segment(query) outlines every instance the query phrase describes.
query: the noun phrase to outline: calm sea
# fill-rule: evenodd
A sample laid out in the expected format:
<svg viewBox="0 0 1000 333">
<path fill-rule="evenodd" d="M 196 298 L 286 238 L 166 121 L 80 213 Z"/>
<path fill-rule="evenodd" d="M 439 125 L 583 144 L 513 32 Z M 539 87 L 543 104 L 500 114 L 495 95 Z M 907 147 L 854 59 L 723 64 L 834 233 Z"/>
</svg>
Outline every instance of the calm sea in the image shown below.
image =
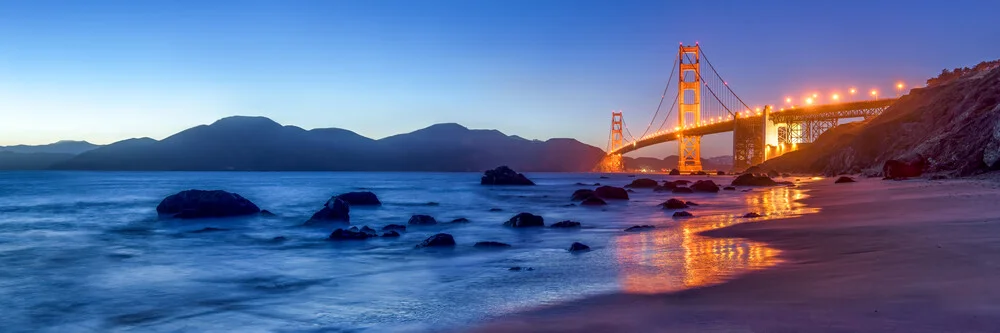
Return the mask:
<svg viewBox="0 0 1000 333">
<path fill-rule="evenodd" d="M 656 205 L 675 195 L 642 189 L 630 194 L 633 199 L 598 208 L 571 206 L 570 193 L 595 182 L 622 187 L 633 179 L 621 174 L 600 179 L 598 174 L 528 174 L 539 186 L 519 187 L 479 186 L 479 173 L 109 172 L 0 172 L 0 309 L 3 332 L 96 332 L 119 331 L 178 332 L 196 331 L 283 332 L 348 331 L 392 332 L 462 327 L 531 308 L 612 292 L 657 293 L 718 283 L 735 274 L 775 264 L 776 251 L 745 240 L 704 238 L 695 233 L 746 221 L 738 216 L 751 211 L 778 217 L 800 214 L 808 210 L 794 200 L 806 195 L 794 187 L 677 196 L 701 204 L 688 210 L 697 217 L 680 221 Z M 412 214 L 429 214 L 444 222 L 464 216 L 470 223 L 409 228 L 400 238 L 334 242 L 325 240 L 333 228 L 302 225 L 331 195 L 358 190 L 374 191 L 385 205 L 375 208 L 351 208 L 351 224 L 379 229 L 386 224 L 405 224 Z M 154 209 L 163 197 L 187 189 L 220 189 L 239 193 L 278 216 L 186 221 L 159 219 Z M 512 230 L 501 224 L 519 211 L 542 215 L 547 225 L 567 219 L 584 223 L 579 230 L 549 229 Z M 453 249 L 414 249 L 415 244 L 438 232 L 452 233 L 459 245 Z M 473 243 L 487 240 L 505 242 L 514 246 L 503 250 L 476 249 Z M 565 251 L 574 241 L 588 244 L 594 251 L 574 254 Z M 637 224 L 655 225 L 655 231 L 628 234 L 622 229 Z M 654 175 L 651 179 L 701 178 Z M 729 177 L 710 177 L 718 183 L 729 183 Z M 212 232 L 193 232 L 208 227 L 226 229 Z M 534 270 L 510 271 L 514 265 Z M 288 239 L 283 242 L 271 240 L 279 235 Z"/>
</svg>

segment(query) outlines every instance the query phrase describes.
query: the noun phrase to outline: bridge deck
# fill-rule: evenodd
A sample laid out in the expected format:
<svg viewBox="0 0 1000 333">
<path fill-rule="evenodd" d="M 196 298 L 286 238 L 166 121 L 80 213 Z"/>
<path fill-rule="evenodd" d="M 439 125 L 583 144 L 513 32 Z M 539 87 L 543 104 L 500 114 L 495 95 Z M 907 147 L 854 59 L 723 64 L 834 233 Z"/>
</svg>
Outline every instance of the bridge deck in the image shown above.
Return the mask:
<svg viewBox="0 0 1000 333">
<path fill-rule="evenodd" d="M 893 98 L 889 99 L 871 100 L 791 108 L 780 111 L 772 112 L 769 116 L 769 121 L 777 123 L 783 123 L 813 120 L 868 117 L 877 114 L 897 100 Z M 657 132 L 629 143 L 607 154 L 623 154 L 646 147 L 666 142 L 677 140 L 680 135 L 701 136 L 733 131 L 736 123 L 732 120 L 725 120 L 718 122 L 710 123 L 678 131 L 673 130 Z M 742 119 L 759 119 L 762 115 L 753 115 Z"/>
</svg>

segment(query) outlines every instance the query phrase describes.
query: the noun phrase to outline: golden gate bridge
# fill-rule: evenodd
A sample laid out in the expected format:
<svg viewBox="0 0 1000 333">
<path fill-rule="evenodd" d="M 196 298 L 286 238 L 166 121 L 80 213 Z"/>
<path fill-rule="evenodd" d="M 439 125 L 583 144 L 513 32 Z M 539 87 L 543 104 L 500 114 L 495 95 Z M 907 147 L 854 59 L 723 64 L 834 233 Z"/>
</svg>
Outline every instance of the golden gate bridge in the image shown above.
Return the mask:
<svg viewBox="0 0 1000 333">
<path fill-rule="evenodd" d="M 634 136 L 627 127 L 622 111 L 612 112 L 612 119 L 606 156 L 595 169 L 602 172 L 625 172 L 622 155 L 635 150 L 662 143 L 674 141 L 678 142 L 679 159 L 677 169 L 685 173 L 702 171 L 701 158 L 701 137 L 707 135 L 726 132 L 733 132 L 733 171 L 741 171 L 815 140 L 820 134 L 837 125 L 839 120 L 847 118 L 869 118 L 879 115 L 897 99 L 890 98 L 856 101 L 819 105 L 794 106 L 775 111 L 771 106 L 751 108 L 739 97 L 722 77 L 705 55 L 700 45 L 680 45 L 669 77 L 677 76 L 677 92 L 671 104 L 664 104 L 674 79 L 669 79 L 653 117 L 640 135 Z M 676 122 L 671 123 L 667 120 L 676 109 Z M 662 111 L 664 116 L 658 127 L 653 127 Z M 707 75 L 703 75 L 703 63 L 708 67 Z"/>
</svg>

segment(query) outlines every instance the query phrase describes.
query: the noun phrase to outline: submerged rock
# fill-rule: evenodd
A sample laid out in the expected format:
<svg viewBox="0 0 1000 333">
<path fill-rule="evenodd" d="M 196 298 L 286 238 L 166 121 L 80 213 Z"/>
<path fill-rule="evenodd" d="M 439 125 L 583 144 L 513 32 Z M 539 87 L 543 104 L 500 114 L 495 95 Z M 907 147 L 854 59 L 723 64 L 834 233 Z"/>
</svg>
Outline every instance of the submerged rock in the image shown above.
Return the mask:
<svg viewBox="0 0 1000 333">
<path fill-rule="evenodd" d="M 661 204 L 665 210 L 666 209 L 681 209 L 688 208 L 688 206 L 685 202 L 678 199 L 672 198 Z"/>
<path fill-rule="evenodd" d="M 400 233 L 394 230 L 390 230 L 383 233 L 382 233 L 381 237 L 390 238 L 399 237 L 401 236 Z"/>
<path fill-rule="evenodd" d="M 353 228 L 347 230 L 338 228 L 331 233 L 328 239 L 335 240 L 364 240 L 373 237 L 373 235 L 363 232 L 359 231 L 355 228 L 351 227 Z"/>
<path fill-rule="evenodd" d="M 732 181 L 731 186 L 774 186 L 779 185 L 768 176 L 756 176 L 752 174 L 747 173 L 739 176 Z"/>
<path fill-rule="evenodd" d="M 210 227 L 206 227 L 201 229 L 190 232 L 193 233 L 200 233 L 213 232 L 224 231 L 228 231 L 229 229 Z"/>
<path fill-rule="evenodd" d="M 260 210 L 258 206 L 238 194 L 219 190 L 185 190 L 167 197 L 162 200 L 156 208 L 157 213 L 183 219 L 210 218 L 230 217 L 257 214 Z"/>
<path fill-rule="evenodd" d="M 835 183 L 851 183 L 856 182 L 853 178 L 845 176 L 842 176 L 835 180 Z"/>
<path fill-rule="evenodd" d="M 396 230 L 397 231 L 403 231 L 407 230 L 405 225 L 394 224 L 390 224 L 381 228 L 382 231 Z"/>
<path fill-rule="evenodd" d="M 532 271 L 535 269 L 530 267 L 523 268 L 519 266 L 513 266 L 515 267 L 511 267 L 507 270 L 512 271 L 523 271 L 521 270 L 528 271 Z"/>
<path fill-rule="evenodd" d="M 349 221 L 349 204 L 345 201 L 337 197 L 333 197 L 327 201 L 327 202 L 322 209 L 316 212 L 307 223 L 322 221 L 336 221 L 345 222 Z"/>
<path fill-rule="evenodd" d="M 491 170 L 486 170 L 481 179 L 481 185 L 536 185 L 534 183 L 522 174 L 518 173 L 506 166 L 501 166 Z"/>
<path fill-rule="evenodd" d="M 673 213 L 672 217 L 677 218 L 682 218 L 693 217 L 694 215 L 686 211 L 680 211 Z"/>
<path fill-rule="evenodd" d="M 715 193 L 720 191 L 719 186 L 710 180 L 698 180 L 689 187 L 694 191 L 701 192 L 706 192 Z"/>
<path fill-rule="evenodd" d="M 449 223 L 469 223 L 470 221 L 469 219 L 462 217 L 464 218 L 457 218 L 450 221 Z"/>
<path fill-rule="evenodd" d="M 637 226 L 632 226 L 623 230 L 626 232 L 638 232 L 651 230 L 655 228 L 655 226 L 649 225 L 635 225 Z"/>
<path fill-rule="evenodd" d="M 735 187 L 731 186 L 725 186 L 727 187 L 723 187 L 722 189 L 728 191 L 735 191 L 736 189 Z"/>
<path fill-rule="evenodd" d="M 575 201 L 584 200 L 589 197 L 595 195 L 593 190 L 587 189 L 581 189 L 574 191 L 574 192 L 571 197 L 571 200 Z"/>
<path fill-rule="evenodd" d="M 602 199 L 596 196 L 591 196 L 582 201 L 581 204 L 583 206 L 597 206 L 606 205 L 607 203 Z"/>
<path fill-rule="evenodd" d="M 499 212 L 504 210 L 500 208 L 499 208 L 492 208 L 488 210 L 491 212 Z"/>
<path fill-rule="evenodd" d="M 574 242 L 569 248 L 568 251 L 571 252 L 575 252 L 590 251 L 591 249 L 590 247 L 584 244 L 578 242 Z"/>
<path fill-rule="evenodd" d="M 408 222 L 409 225 L 434 225 L 438 222 L 431 216 L 427 215 L 415 214 L 417 215 L 412 215 Z"/>
<path fill-rule="evenodd" d="M 640 178 L 632 181 L 630 184 L 626 185 L 626 187 L 637 188 L 652 188 L 658 186 L 658 182 L 655 180 L 647 178 Z"/>
<path fill-rule="evenodd" d="M 525 227 L 544 227 L 544 219 L 540 216 L 522 212 L 514 216 L 502 225 L 509 227 L 520 228 Z"/>
<path fill-rule="evenodd" d="M 381 202 L 374 193 L 367 191 L 362 191 L 358 192 L 349 192 L 341 194 L 335 197 L 343 200 L 352 206 L 360 206 L 381 205 Z"/>
<path fill-rule="evenodd" d="M 571 221 L 567 220 L 565 221 L 561 221 L 554 224 L 549 227 L 553 228 L 577 228 L 581 227 L 581 223 L 579 222 Z"/>
<path fill-rule="evenodd" d="M 363 226 L 359 231 L 373 236 L 378 234 L 377 233 L 376 230 L 367 226 Z"/>
<path fill-rule="evenodd" d="M 628 192 L 622 188 L 610 186 L 601 186 L 594 191 L 595 195 L 603 199 L 611 199 L 628 200 L 629 198 Z"/>
<path fill-rule="evenodd" d="M 508 248 L 512 245 L 505 243 L 493 241 L 481 241 L 474 244 L 474 247 L 479 248 Z"/>
<path fill-rule="evenodd" d="M 452 247 L 456 245 L 455 241 L 452 235 L 444 233 L 440 233 L 432 236 L 428 238 L 416 246 L 417 248 L 434 247 Z"/>
</svg>

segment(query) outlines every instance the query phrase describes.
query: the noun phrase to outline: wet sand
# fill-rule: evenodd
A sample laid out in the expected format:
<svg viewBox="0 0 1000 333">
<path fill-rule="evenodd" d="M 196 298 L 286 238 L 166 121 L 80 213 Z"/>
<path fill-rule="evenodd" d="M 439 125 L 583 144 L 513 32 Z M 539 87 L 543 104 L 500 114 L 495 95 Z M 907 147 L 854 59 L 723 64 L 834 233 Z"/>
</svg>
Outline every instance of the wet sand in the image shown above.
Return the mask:
<svg viewBox="0 0 1000 333">
<path fill-rule="evenodd" d="M 1000 332 L 1000 183 L 987 180 L 913 180 L 898 182 L 862 178 L 858 183 L 834 184 L 831 178 L 805 186 L 811 192 L 802 202 L 821 211 L 797 218 L 745 223 L 703 233 L 711 237 L 738 237 L 763 242 L 781 251 L 782 263 L 772 268 L 752 272 L 723 284 L 660 295 L 606 295 L 509 316 L 476 328 L 477 332 Z"/>
</svg>

